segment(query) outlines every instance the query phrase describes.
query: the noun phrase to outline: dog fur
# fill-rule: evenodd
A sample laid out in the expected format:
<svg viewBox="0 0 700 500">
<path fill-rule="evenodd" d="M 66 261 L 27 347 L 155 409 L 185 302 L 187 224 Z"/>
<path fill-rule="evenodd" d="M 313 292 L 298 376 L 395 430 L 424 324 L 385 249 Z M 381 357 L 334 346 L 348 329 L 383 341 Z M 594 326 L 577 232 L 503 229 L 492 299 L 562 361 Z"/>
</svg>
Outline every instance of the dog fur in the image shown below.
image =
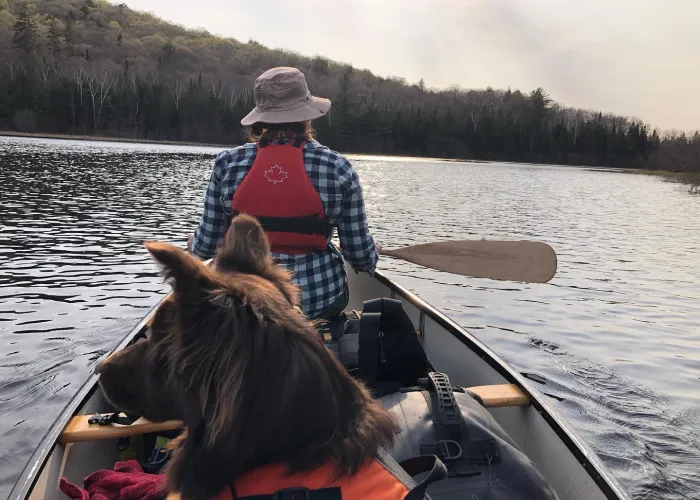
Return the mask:
<svg viewBox="0 0 700 500">
<path fill-rule="evenodd" d="M 198 500 L 212 497 L 244 473 L 266 464 L 285 463 L 291 473 L 314 469 L 330 462 L 335 463 L 338 476 L 353 474 L 377 453 L 378 447 L 391 448 L 396 428 L 393 420 L 363 385 L 351 377 L 342 365 L 324 345 L 313 323 L 305 318 L 299 308 L 299 294 L 288 273 L 275 264 L 269 254 L 269 244 L 261 226 L 252 216 L 240 215 L 235 218 L 211 268 L 173 245 L 147 242 L 146 247 L 162 267 L 174 293 L 160 306 L 151 323 L 151 337 L 116 353 L 99 364 L 100 383 L 106 397 L 116 408 L 155 420 L 183 419 L 187 430 L 166 470 L 168 490 L 179 493 L 184 499 Z"/>
</svg>

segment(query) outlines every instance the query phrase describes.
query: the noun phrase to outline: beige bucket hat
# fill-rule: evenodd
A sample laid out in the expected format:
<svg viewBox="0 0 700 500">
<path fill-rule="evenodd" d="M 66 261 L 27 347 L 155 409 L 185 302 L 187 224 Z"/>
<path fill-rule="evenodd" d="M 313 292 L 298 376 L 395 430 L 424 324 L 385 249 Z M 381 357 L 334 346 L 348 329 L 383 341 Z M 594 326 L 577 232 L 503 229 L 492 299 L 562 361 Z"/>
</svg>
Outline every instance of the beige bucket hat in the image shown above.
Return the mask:
<svg viewBox="0 0 700 500">
<path fill-rule="evenodd" d="M 290 67 L 276 67 L 266 71 L 256 79 L 254 90 L 255 108 L 240 121 L 243 126 L 248 126 L 258 122 L 274 123 L 301 122 L 318 118 L 326 115 L 331 107 L 331 100 L 312 96 L 309 91 L 304 75 L 300 70 Z"/>
</svg>

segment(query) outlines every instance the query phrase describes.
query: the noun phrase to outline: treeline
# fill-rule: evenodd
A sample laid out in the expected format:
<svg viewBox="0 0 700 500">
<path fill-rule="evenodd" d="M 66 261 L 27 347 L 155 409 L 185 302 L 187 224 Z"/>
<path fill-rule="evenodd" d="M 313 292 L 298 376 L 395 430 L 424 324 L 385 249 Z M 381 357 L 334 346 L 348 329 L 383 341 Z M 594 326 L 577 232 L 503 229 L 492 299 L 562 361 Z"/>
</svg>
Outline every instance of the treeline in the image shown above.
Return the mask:
<svg viewBox="0 0 700 500">
<path fill-rule="evenodd" d="M 33 132 L 104 135 L 153 140 L 174 140 L 214 143 L 240 143 L 243 139 L 239 119 L 253 107 L 252 81 L 267 68 L 280 65 L 296 66 L 306 73 L 312 92 L 334 100 L 329 118 L 314 121 L 320 140 L 340 151 L 457 158 L 668 169 L 677 171 L 700 170 L 700 135 L 663 136 L 640 121 L 603 113 L 567 108 L 555 103 L 541 87 L 527 94 L 509 90 L 427 89 L 422 81 L 412 85 L 397 77 L 385 78 L 319 57 L 309 58 L 290 52 L 268 49 L 252 40 L 247 43 L 215 37 L 204 31 L 187 30 L 120 5 L 94 0 L 0 0 L 0 56 L 4 63 L 0 71 L 0 129 Z"/>
</svg>

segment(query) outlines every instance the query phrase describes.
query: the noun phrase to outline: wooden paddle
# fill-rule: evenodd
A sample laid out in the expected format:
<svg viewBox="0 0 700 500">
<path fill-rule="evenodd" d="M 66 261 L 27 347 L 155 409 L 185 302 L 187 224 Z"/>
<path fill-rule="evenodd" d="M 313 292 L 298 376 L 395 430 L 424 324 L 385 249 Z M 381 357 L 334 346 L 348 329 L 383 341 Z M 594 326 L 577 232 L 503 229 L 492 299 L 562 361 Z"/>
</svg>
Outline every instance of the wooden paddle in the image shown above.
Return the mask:
<svg viewBox="0 0 700 500">
<path fill-rule="evenodd" d="M 557 267 L 557 259 L 555 251 L 545 243 L 533 241 L 456 240 L 421 244 L 390 250 L 382 249 L 381 254 L 401 259 L 430 268 L 450 273 L 479 278 L 537 283 L 546 283 L 554 277 Z"/>
</svg>

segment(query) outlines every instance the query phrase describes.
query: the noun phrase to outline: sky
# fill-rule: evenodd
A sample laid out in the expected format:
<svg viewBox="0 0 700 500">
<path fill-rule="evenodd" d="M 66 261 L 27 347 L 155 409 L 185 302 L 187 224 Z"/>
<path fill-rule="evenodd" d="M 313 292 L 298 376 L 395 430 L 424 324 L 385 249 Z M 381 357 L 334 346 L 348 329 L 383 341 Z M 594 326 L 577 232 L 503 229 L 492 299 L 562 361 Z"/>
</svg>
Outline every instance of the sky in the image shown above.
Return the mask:
<svg viewBox="0 0 700 500">
<path fill-rule="evenodd" d="M 700 130 L 700 0 L 266 0 L 262 1 L 220 0 L 124 0 L 131 8 L 151 12 L 161 18 L 191 28 L 204 28 L 213 34 L 247 41 L 253 39 L 269 47 L 292 50 L 308 56 L 320 55 L 386 76 L 401 76 L 414 83 L 423 78 L 428 87 L 443 88 L 456 84 L 464 88 L 509 88 L 528 92 L 540 86 L 562 105 L 609 112 L 637 118 L 663 130 Z"/>
</svg>

